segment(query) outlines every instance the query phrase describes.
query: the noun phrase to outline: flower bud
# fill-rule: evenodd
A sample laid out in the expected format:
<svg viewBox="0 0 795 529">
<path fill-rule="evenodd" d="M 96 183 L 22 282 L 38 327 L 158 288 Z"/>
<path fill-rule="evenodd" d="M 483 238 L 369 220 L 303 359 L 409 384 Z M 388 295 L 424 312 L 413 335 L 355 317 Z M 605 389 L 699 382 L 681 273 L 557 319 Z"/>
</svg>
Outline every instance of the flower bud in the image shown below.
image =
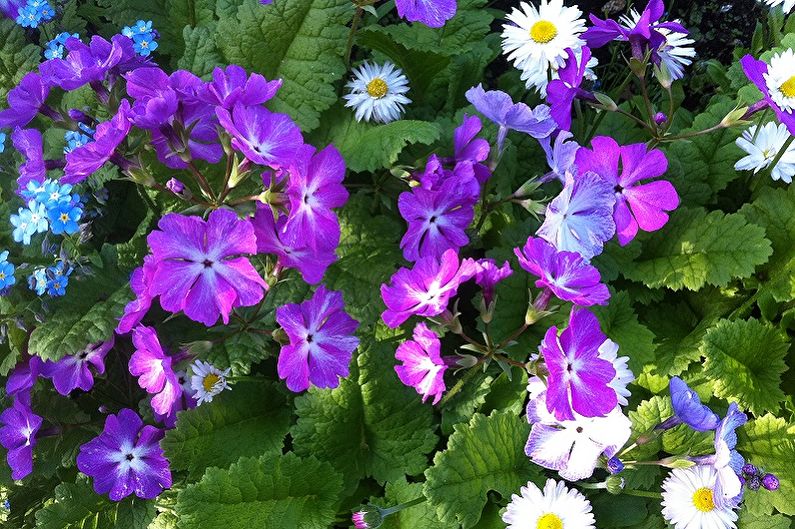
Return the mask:
<svg viewBox="0 0 795 529">
<path fill-rule="evenodd" d="M 662 112 L 658 112 L 654 117 L 654 120 L 657 125 L 661 125 L 667 122 L 668 120 L 667 116 Z"/>
<path fill-rule="evenodd" d="M 762 483 L 761 479 L 757 476 L 752 476 L 747 482 L 747 486 L 750 490 L 754 491 L 758 491 L 762 484 Z"/>
<path fill-rule="evenodd" d="M 769 491 L 775 491 L 779 489 L 780 483 L 778 478 L 774 474 L 768 473 L 764 475 L 761 481 L 764 488 Z"/>
<path fill-rule="evenodd" d="M 747 122 L 743 119 L 745 115 L 748 110 L 748 107 L 742 107 L 733 110 L 726 115 L 722 120 L 720 124 L 722 128 L 727 128 L 731 127 L 735 125 L 741 125 Z"/>
<path fill-rule="evenodd" d="M 742 473 L 748 476 L 748 477 L 756 475 L 758 473 L 758 469 L 754 465 L 750 463 L 746 463 L 742 468 Z"/>
<path fill-rule="evenodd" d="M 379 508 L 372 506 L 368 506 L 352 514 L 352 519 L 355 529 L 375 529 L 381 526 L 384 521 Z"/>
<path fill-rule="evenodd" d="M 625 479 L 617 475 L 613 475 L 609 476 L 605 482 L 607 491 L 611 494 L 617 495 L 622 493 L 625 485 Z"/>
<path fill-rule="evenodd" d="M 658 462 L 661 466 L 674 469 L 679 468 L 689 468 L 694 466 L 697 464 L 693 461 L 685 457 L 677 456 L 671 456 L 663 459 Z"/>
<path fill-rule="evenodd" d="M 607 468 L 610 473 L 614 475 L 618 474 L 624 470 L 624 465 L 619 458 L 614 456 L 608 459 L 607 464 Z"/>
<path fill-rule="evenodd" d="M 595 92 L 594 96 L 599 103 L 603 106 L 606 111 L 614 112 L 618 110 L 618 107 L 614 100 L 607 95 L 602 93 Z"/>
</svg>

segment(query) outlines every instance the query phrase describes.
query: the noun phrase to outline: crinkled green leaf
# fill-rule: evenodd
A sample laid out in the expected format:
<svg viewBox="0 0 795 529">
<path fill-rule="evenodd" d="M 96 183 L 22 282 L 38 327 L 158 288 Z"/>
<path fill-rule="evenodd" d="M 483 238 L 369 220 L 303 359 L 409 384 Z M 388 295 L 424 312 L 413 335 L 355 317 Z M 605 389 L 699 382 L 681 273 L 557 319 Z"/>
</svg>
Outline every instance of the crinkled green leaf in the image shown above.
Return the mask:
<svg viewBox="0 0 795 529">
<path fill-rule="evenodd" d="M 284 83 L 276 98 L 268 104 L 274 110 L 290 114 L 306 132 L 320 125 L 320 114 L 339 99 L 333 84 L 343 76 L 346 70 L 343 59 L 349 31 L 345 26 L 355 10 L 349 0 L 292 0 L 263 7 L 258 0 L 245 0 L 234 17 L 224 17 L 218 25 L 217 38 L 218 45 L 227 63 L 239 64 L 249 70 L 258 72 L 270 79 L 282 78 Z"/>
<path fill-rule="evenodd" d="M 243 456 L 255 456 L 281 453 L 285 436 L 289 427 L 291 414 L 285 398 L 272 386 L 264 383 L 240 382 L 233 386 L 232 391 L 225 391 L 209 403 L 190 411 L 179 414 L 176 428 L 167 431 L 165 439 L 161 443 L 174 471 L 187 470 L 189 479 L 194 480 L 200 478 L 208 466 L 226 467 Z"/>
<path fill-rule="evenodd" d="M 189 485 L 179 492 L 176 505 L 176 511 L 179 518 L 178 525 L 179 529 L 249 529 L 263 527 L 277 527 L 281 529 L 327 529 L 334 520 L 338 497 L 342 489 L 342 477 L 330 464 L 318 461 L 315 457 L 301 458 L 292 453 L 283 455 L 272 455 L 255 458 L 244 457 L 226 469 L 210 468 L 198 483 Z"/>
<path fill-rule="evenodd" d="M 48 503 L 35 514 L 37 529 L 105 529 L 111 527 L 115 529 L 143 529 L 156 517 L 156 510 L 153 503 L 131 496 L 120 502 L 113 502 L 103 496 L 97 495 L 87 481 L 80 480 L 76 483 L 61 483 L 55 487 L 55 495 L 53 501 Z"/>
<path fill-rule="evenodd" d="M 635 373 L 639 373 L 643 365 L 653 361 L 655 352 L 654 333 L 639 322 L 637 316 L 634 312 L 629 296 L 626 292 L 612 293 L 608 306 L 594 306 L 593 311 L 599 319 L 602 330 L 608 337 L 619 345 L 619 356 L 629 356 L 629 368 Z"/>
<path fill-rule="evenodd" d="M 756 266 L 766 262 L 772 253 L 771 244 L 764 236 L 764 230 L 750 223 L 740 214 L 725 214 L 719 211 L 707 212 L 701 209 L 690 209 L 682 208 L 673 213 L 668 224 L 661 230 L 645 237 L 642 255 L 635 260 L 635 265 L 622 271 L 628 279 L 642 282 L 652 288 L 664 286 L 673 290 L 687 289 L 696 291 L 706 285 L 725 286 L 734 278 L 744 278 L 753 274 Z"/>
<path fill-rule="evenodd" d="M 480 519 L 489 491 L 495 491 L 507 499 L 528 481 L 540 479 L 539 467 L 533 465 L 524 453 L 524 447 L 531 428 L 525 419 L 512 412 L 495 412 L 488 416 L 476 414 L 468 424 L 457 424 L 445 450 L 436 454 L 433 466 L 425 471 L 426 480 L 424 492 L 429 501 L 435 508 L 440 520 L 450 523 L 459 522 L 464 529 L 474 526 Z"/>
<path fill-rule="evenodd" d="M 36 68 L 42 56 L 41 48 L 32 43 L 28 43 L 25 37 L 25 30 L 10 19 L 1 16 L 0 21 L 0 98 L 2 98 L 2 107 L 6 106 L 5 97 L 8 91 L 16 85 L 26 73 Z"/>
<path fill-rule="evenodd" d="M 313 388 L 295 400 L 298 419 L 291 431 L 295 453 L 304 456 L 313 455 L 332 464 L 344 474 L 347 491 L 352 489 L 360 478 L 370 476 L 381 482 L 394 480 L 406 474 L 418 475 L 427 467 L 427 455 L 437 443 L 431 405 L 423 403 L 414 390 L 403 385 L 394 371 L 394 353 L 399 341 L 369 343 L 357 356 L 352 367 L 350 376 L 342 380 L 338 388 L 331 390 Z"/>
<path fill-rule="evenodd" d="M 742 408 L 747 409 L 758 415 L 768 411 L 775 411 L 785 395 L 780 387 L 782 374 L 788 369 L 784 359 L 789 349 L 789 342 L 785 334 L 771 325 L 752 319 L 747 321 L 736 321 L 722 320 L 708 330 L 704 338 L 701 351 L 706 358 L 704 365 L 704 376 L 714 381 L 715 394 L 719 397 L 737 401 Z"/>
<path fill-rule="evenodd" d="M 427 502 L 423 502 L 386 518 L 381 526 L 382 529 L 456 529 L 460 526 L 455 523 L 447 523 L 440 521 L 433 506 Z M 383 506 L 391 506 L 411 501 L 423 495 L 421 483 L 409 483 L 402 477 L 398 480 L 386 483 L 384 499 L 371 499 L 371 503 Z"/>
<path fill-rule="evenodd" d="M 202 26 L 197 27 L 185 26 L 182 34 L 185 44 L 184 54 L 179 60 L 177 64 L 179 68 L 188 70 L 201 77 L 207 77 L 215 67 L 222 65 L 223 61 L 218 51 L 214 41 L 214 27 Z"/>
<path fill-rule="evenodd" d="M 753 514 L 747 509 L 740 509 L 737 525 L 737 529 L 790 529 L 792 520 L 784 515 L 779 514 L 762 516 Z"/>
<path fill-rule="evenodd" d="M 684 425 L 679 425 L 666 431 L 662 435 L 655 437 L 649 442 L 641 445 L 628 452 L 627 459 L 638 460 L 653 460 L 658 453 L 662 451 L 672 455 L 681 455 L 685 454 L 696 455 L 704 454 L 713 450 L 713 438 L 711 432 L 697 432 Z M 632 439 L 650 431 L 656 426 L 674 415 L 670 397 L 666 396 L 655 396 L 650 399 L 640 403 L 635 410 L 629 410 L 628 416 L 632 423 Z"/>
</svg>

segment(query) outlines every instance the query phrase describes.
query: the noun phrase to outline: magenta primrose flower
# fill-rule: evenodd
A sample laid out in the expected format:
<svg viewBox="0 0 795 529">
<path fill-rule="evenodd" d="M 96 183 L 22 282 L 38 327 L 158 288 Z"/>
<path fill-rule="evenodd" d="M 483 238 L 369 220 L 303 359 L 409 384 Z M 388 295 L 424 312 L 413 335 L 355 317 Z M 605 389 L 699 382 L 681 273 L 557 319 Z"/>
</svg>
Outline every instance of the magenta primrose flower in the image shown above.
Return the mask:
<svg viewBox="0 0 795 529">
<path fill-rule="evenodd" d="M 130 279 L 130 286 L 136 297 L 125 306 L 124 312 L 116 329 L 116 334 L 125 334 L 131 331 L 143 318 L 150 308 L 153 298 L 150 292 L 150 287 L 156 268 L 156 262 L 152 255 L 145 256 L 143 265 L 133 270 Z"/>
<path fill-rule="evenodd" d="M 88 345 L 84 350 L 77 354 L 66 356 L 55 362 L 49 361 L 44 362 L 42 369 L 42 376 L 51 379 L 56 390 L 62 395 L 67 396 L 77 388 L 87 392 L 94 386 L 94 376 L 90 368 L 92 365 L 97 374 L 104 374 L 105 370 L 104 358 L 113 346 L 115 341 L 113 335 L 109 340 Z"/>
<path fill-rule="evenodd" d="M 81 446 L 77 459 L 77 466 L 80 471 L 93 478 L 94 490 L 99 494 L 107 494 L 112 501 L 119 501 L 134 493 L 138 498 L 153 499 L 172 485 L 172 478 L 168 462 L 159 443 L 164 435 L 163 431 L 151 425 L 144 425 L 140 417 L 132 410 L 124 408 L 116 415 L 107 415 L 103 432 L 95 438 Z"/>
<path fill-rule="evenodd" d="M 109 74 L 120 74 L 133 69 L 143 64 L 143 59 L 136 54 L 132 40 L 122 35 L 114 35 L 110 42 L 98 35 L 94 35 L 88 45 L 82 42 L 77 38 L 70 38 L 66 40 L 65 47 L 69 52 L 64 59 L 56 58 L 42 62 L 39 68 L 43 78 L 49 83 L 58 86 L 64 90 L 71 91 L 90 83 L 104 81 Z"/>
<path fill-rule="evenodd" d="M 275 169 L 286 167 L 293 163 L 303 147 L 303 137 L 299 128 L 287 114 L 274 113 L 260 106 L 249 106 L 237 103 L 231 111 L 220 107 L 216 108 L 216 113 L 221 125 L 232 137 L 231 144 L 233 148 L 241 152 L 252 162 L 260 165 L 269 166 Z"/>
<path fill-rule="evenodd" d="M 154 395 L 151 402 L 153 410 L 160 415 L 167 415 L 180 398 L 183 391 L 172 365 L 173 358 L 165 354 L 154 328 L 143 326 L 137 326 L 132 333 L 132 341 L 136 349 L 129 361 L 128 367 L 131 374 L 138 377 L 138 383 L 141 388 Z"/>
<path fill-rule="evenodd" d="M 29 122 L 33 120 L 42 108 L 49 94 L 50 86 L 38 73 L 28 72 L 21 80 L 18 85 L 9 91 L 7 96 L 8 108 L 0 112 L 0 129 L 26 126 Z"/>
<path fill-rule="evenodd" d="M 587 64 L 591 57 L 591 53 L 589 47 L 582 47 L 581 57 L 578 64 L 577 58 L 570 48 L 566 50 L 568 56 L 564 66 L 558 70 L 558 79 L 554 79 L 549 82 L 547 88 L 547 100 L 550 106 L 552 116 L 560 129 L 564 131 L 570 131 L 572 118 L 571 112 L 573 103 L 578 94 L 587 99 L 594 99 L 593 95 L 580 88 L 584 78 Z"/>
<path fill-rule="evenodd" d="M 21 397 L 30 400 L 22 395 L 29 396 L 30 389 L 34 386 L 38 377 L 41 372 L 43 363 L 38 356 L 32 355 L 27 362 L 21 362 L 8 374 L 5 387 L 7 396 L 14 397 Z"/>
<path fill-rule="evenodd" d="M 424 403 L 430 397 L 434 397 L 433 404 L 437 404 L 446 388 L 444 381 L 444 375 L 449 365 L 453 365 L 457 359 L 453 357 L 449 360 L 441 356 L 440 351 L 441 345 L 437 335 L 427 327 L 426 323 L 420 322 L 416 326 L 413 332 L 413 340 L 407 340 L 398 346 L 395 356 L 402 365 L 395 365 L 395 370 L 400 380 L 404 385 L 412 387 L 421 395 Z"/>
<path fill-rule="evenodd" d="M 191 319 L 203 323 L 208 327 L 214 325 L 220 316 L 224 324 L 228 323 L 232 309 L 239 306 L 253 306 L 261 300 L 268 286 L 245 256 L 257 252 L 254 230 L 249 221 L 240 219 L 232 210 L 218 209 L 211 212 L 206 221 L 198 217 L 170 213 L 161 218 L 157 229 L 148 234 L 147 241 L 156 262 L 149 292 L 152 296 L 160 296 L 160 303 L 164 310 L 176 313 L 182 311 Z"/>
<path fill-rule="evenodd" d="M 13 145 L 22 156 L 24 161 L 19 167 L 19 175 L 17 178 L 17 193 L 20 194 L 25 190 L 30 182 L 43 183 L 46 178 L 46 167 L 43 152 L 43 139 L 41 133 L 36 129 L 25 129 L 15 128 L 11 136 Z"/>
<path fill-rule="evenodd" d="M 490 145 L 487 140 L 477 137 L 482 128 L 482 121 L 476 116 L 470 116 L 464 113 L 462 123 L 454 130 L 454 157 L 456 162 L 468 161 L 474 164 L 480 164 L 488 159 L 490 152 Z M 490 171 L 483 166 L 488 173 L 490 176 Z M 480 184 L 484 183 L 478 178 Z"/>
<path fill-rule="evenodd" d="M 11 472 L 12 479 L 17 480 L 22 479 L 31 473 L 33 468 L 33 449 L 37 444 L 36 435 L 42 423 L 42 418 L 34 413 L 30 408 L 29 403 L 22 399 L 16 398 L 11 407 L 4 410 L 0 416 L 0 444 L 8 451 L 6 456 Z"/>
<path fill-rule="evenodd" d="M 455 15 L 457 8 L 456 0 L 396 0 L 396 5 L 399 16 L 411 22 L 420 22 L 431 28 L 440 28 L 450 19 Z"/>
<path fill-rule="evenodd" d="M 576 413 L 585 417 L 598 417 L 606 415 L 617 406 L 618 400 L 615 390 L 609 386 L 615 376 L 616 371 L 612 363 L 599 357 L 599 348 L 607 338 L 601 331 L 597 318 L 586 309 L 576 309 L 571 312 L 568 326 L 561 334 L 555 326 L 549 328 L 539 348 L 549 373 L 546 400 L 547 408 L 559 420 L 573 420 Z"/>
<path fill-rule="evenodd" d="M 289 304 L 279 307 L 276 311 L 276 320 L 289 337 L 290 343 L 281 347 L 277 366 L 279 377 L 286 380 L 287 387 L 292 391 L 299 392 L 308 388 L 310 384 L 320 388 L 336 388 L 339 384 L 339 377 L 347 377 L 349 373 L 349 365 L 353 352 L 358 346 L 359 340 L 354 334 L 359 324 L 344 311 L 342 292 L 328 291 L 322 284 L 310 299 L 300 304 Z"/>
<path fill-rule="evenodd" d="M 117 113 L 113 118 L 98 125 L 93 141 L 74 149 L 66 154 L 66 166 L 64 170 L 64 176 L 60 179 L 61 183 L 75 184 L 81 182 L 103 166 L 114 154 L 117 148 L 126 137 L 132 125 L 129 119 L 130 105 L 128 100 L 122 100 Z"/>
<path fill-rule="evenodd" d="M 494 300 L 496 285 L 504 279 L 510 276 L 513 272 L 508 261 L 505 261 L 501 267 L 497 265 L 493 258 L 484 258 L 476 261 L 476 272 L 474 278 L 477 285 L 481 287 L 483 294 L 483 298 L 484 304 L 488 307 Z"/>
<path fill-rule="evenodd" d="M 335 251 L 335 246 L 325 246 L 330 241 L 322 237 L 321 233 L 313 234 L 317 240 L 317 247 L 312 249 L 306 243 L 288 244 L 285 240 L 285 226 L 287 222 L 287 216 L 281 213 L 278 219 L 274 219 L 274 214 L 270 206 L 262 204 L 257 204 L 257 209 L 252 221 L 257 241 L 257 253 L 271 254 L 277 256 L 279 266 L 286 268 L 295 268 L 300 272 L 304 280 L 310 284 L 318 284 L 322 279 L 326 270 L 337 258 Z"/>
<path fill-rule="evenodd" d="M 475 262 L 468 258 L 460 261 L 455 250 L 449 249 L 444 252 L 440 259 L 425 257 L 418 260 L 412 269 L 401 268 L 392 277 L 389 284 L 381 284 L 381 296 L 387 308 L 382 314 L 383 321 L 391 328 L 396 328 L 413 315 L 433 317 L 441 314 L 447 307 L 449 301 L 457 292 L 459 285 L 474 276 L 477 271 Z"/>
<path fill-rule="evenodd" d="M 263 104 L 274 97 L 283 84 L 281 79 L 270 81 L 258 73 L 253 73 L 249 76 L 241 66 L 235 65 L 229 65 L 224 68 L 216 67 L 212 73 L 212 81 L 207 83 L 204 87 L 201 96 L 203 100 L 210 104 L 230 110 L 238 103 L 250 106 Z"/>
<path fill-rule="evenodd" d="M 536 288 L 549 288 L 555 296 L 562 300 L 571 302 L 579 306 L 606 305 L 610 295 L 608 288 L 601 281 L 599 270 L 587 263 L 577 252 L 557 251 L 553 245 L 542 239 L 530 236 L 522 249 L 516 247 L 514 251 L 522 268 L 539 278 L 535 283 Z"/>
<path fill-rule="evenodd" d="M 657 178 L 667 172 L 668 162 L 663 152 L 655 148 L 647 152 L 645 144 L 639 143 L 620 147 L 614 139 L 604 136 L 599 136 L 592 139 L 592 149 L 582 148 L 577 152 L 576 165 L 581 172 L 593 172 L 612 187 L 616 198 L 613 215 L 619 242 L 622 246 L 633 240 L 639 229 L 646 231 L 656 231 L 664 226 L 670 217 L 666 214 L 679 206 L 679 196 L 671 183 L 664 180 L 642 183 L 641 181 Z"/>
</svg>

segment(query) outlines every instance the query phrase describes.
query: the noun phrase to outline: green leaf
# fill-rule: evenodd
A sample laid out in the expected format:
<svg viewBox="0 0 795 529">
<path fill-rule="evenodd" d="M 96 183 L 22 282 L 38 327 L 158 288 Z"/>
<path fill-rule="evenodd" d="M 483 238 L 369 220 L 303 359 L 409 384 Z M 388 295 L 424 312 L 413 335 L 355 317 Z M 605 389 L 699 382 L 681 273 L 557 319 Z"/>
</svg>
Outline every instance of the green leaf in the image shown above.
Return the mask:
<svg viewBox="0 0 795 529">
<path fill-rule="evenodd" d="M 747 509 L 741 509 L 737 523 L 737 529 L 790 529 L 791 525 L 791 519 L 780 514 L 759 516 L 752 513 Z"/>
<path fill-rule="evenodd" d="M 626 292 L 612 293 L 608 306 L 602 307 L 593 307 L 593 311 L 600 321 L 602 330 L 608 337 L 619 345 L 619 356 L 629 356 L 629 368 L 635 373 L 639 373 L 643 366 L 653 360 L 655 352 L 654 333 L 640 323 L 633 309 L 629 296 Z"/>
<path fill-rule="evenodd" d="M 333 390 L 312 389 L 295 401 L 298 419 L 291 431 L 295 453 L 302 456 L 312 455 L 329 462 L 345 476 L 346 490 L 353 490 L 360 477 L 371 476 L 380 482 L 396 480 L 405 474 L 418 475 L 427 467 L 427 455 L 436 445 L 431 405 L 424 404 L 414 390 L 401 384 L 394 371 L 394 352 L 398 342 L 372 342 L 357 356 L 350 376 L 342 380 L 339 387 Z"/>
<path fill-rule="evenodd" d="M 440 128 L 438 124 L 423 121 L 401 120 L 385 124 L 356 122 L 353 109 L 344 108 L 340 103 L 324 114 L 324 122 L 328 124 L 322 131 L 322 137 L 317 136 L 313 139 L 315 143 L 331 143 L 338 149 L 345 159 L 348 169 L 355 172 L 370 171 L 392 167 L 405 147 L 411 144 L 431 144 L 440 137 Z"/>
<path fill-rule="evenodd" d="M 185 25 L 182 36 L 185 42 L 185 50 L 183 55 L 179 60 L 177 64 L 179 68 L 188 70 L 201 77 L 205 77 L 209 75 L 215 67 L 222 64 L 223 60 L 219 53 L 214 41 L 214 29 L 206 26 L 192 27 Z"/>
<path fill-rule="evenodd" d="M 752 319 L 747 321 L 736 321 L 722 320 L 708 330 L 704 338 L 701 351 L 706 358 L 703 375 L 714 382 L 715 396 L 737 401 L 742 408 L 749 409 L 756 415 L 776 409 L 785 396 L 780 387 L 782 374 L 788 369 L 784 359 L 789 349 L 789 344 L 786 335 L 771 325 Z"/>
<path fill-rule="evenodd" d="M 635 265 L 622 271 L 628 279 L 642 282 L 652 288 L 664 286 L 676 291 L 681 289 L 698 290 L 705 285 L 725 286 L 734 278 L 745 278 L 753 274 L 756 266 L 765 263 L 772 253 L 770 241 L 764 238 L 764 230 L 746 221 L 741 214 L 725 214 L 719 211 L 707 212 L 701 209 L 691 209 L 683 208 L 673 213 L 669 222 L 659 233 L 650 234 L 644 238 L 642 255 L 636 259 Z"/>
<path fill-rule="evenodd" d="M 327 463 L 323 463 L 312 457 L 303 459 L 290 453 L 280 456 L 265 456 L 258 458 L 242 458 L 227 469 L 209 468 L 200 482 L 189 485 L 178 494 L 176 511 L 179 518 L 178 525 L 181 529 L 249 529 L 259 527 L 277 527 L 281 529 L 326 529 L 334 522 L 337 501 L 342 488 L 342 477 Z"/>
<path fill-rule="evenodd" d="M 291 413 L 284 396 L 272 386 L 263 383 L 239 382 L 233 386 L 232 391 L 225 392 L 215 398 L 211 405 L 203 405 L 192 411 L 179 413 L 176 428 L 168 431 L 161 444 L 171 464 L 172 470 L 188 470 L 188 479 L 194 480 L 199 478 L 209 466 L 226 467 L 243 456 L 253 456 L 279 454 L 282 450 L 284 438 L 289 428 Z"/>
<path fill-rule="evenodd" d="M 87 481 L 81 479 L 76 483 L 62 483 L 56 486 L 54 500 L 35 513 L 37 529 L 104 529 L 110 527 L 117 529 L 143 529 L 156 517 L 156 510 L 153 503 L 133 497 L 129 497 L 121 502 L 112 502 L 105 497 L 97 495 Z"/>
<path fill-rule="evenodd" d="M 790 516 L 795 516 L 795 426 L 780 418 L 768 414 L 751 421 L 738 431 L 738 440 L 737 449 L 750 462 L 768 472 L 775 474 L 780 479 L 780 489 L 774 493 L 764 490 L 746 494 L 745 503 L 757 504 L 762 503 L 773 507 L 781 513 Z M 770 510 L 763 509 L 768 515 Z"/>
<path fill-rule="evenodd" d="M 459 524 L 442 522 L 437 516 L 436 512 L 432 505 L 427 502 L 423 502 L 415 506 L 408 508 L 386 518 L 381 526 L 382 529 L 457 529 Z M 408 483 L 404 477 L 386 484 L 384 499 L 371 499 L 371 502 L 382 507 L 387 507 L 411 501 L 423 495 L 421 483 Z"/>
<path fill-rule="evenodd" d="M 270 79 L 282 78 L 284 83 L 276 98 L 269 103 L 273 110 L 290 114 L 306 132 L 319 126 L 321 113 L 339 99 L 333 84 L 345 74 L 346 68 L 342 58 L 345 52 L 349 30 L 345 27 L 355 10 L 349 0 L 293 0 L 286 2 L 277 2 L 265 8 L 256 0 L 245 0 L 238 10 L 235 18 L 223 17 L 218 26 L 217 41 L 226 63 L 233 63 L 263 74 Z"/>
<path fill-rule="evenodd" d="M 0 98 L 4 99 L 8 91 L 16 85 L 26 73 L 36 68 L 42 57 L 42 51 L 40 47 L 28 42 L 25 36 L 25 30 L 10 19 L 3 17 L 0 21 Z"/>
<path fill-rule="evenodd" d="M 538 467 L 532 464 L 524 453 L 524 447 L 531 428 L 525 419 L 512 412 L 495 412 L 488 416 L 476 414 L 469 423 L 456 425 L 454 433 L 450 436 L 446 450 L 435 455 L 434 465 L 425 472 L 426 480 L 424 492 L 429 501 L 434 505 L 440 520 L 450 523 L 459 523 L 466 529 L 472 527 L 480 520 L 483 509 L 487 501 L 487 493 L 493 490 L 507 498 L 530 480 L 540 479 Z"/>
<path fill-rule="evenodd" d="M 682 424 L 666 431 L 660 436 L 656 437 L 649 442 L 634 448 L 627 455 L 627 459 L 638 460 L 644 460 L 655 459 L 659 452 L 663 451 L 672 455 L 680 455 L 684 454 L 697 455 L 707 453 L 713 450 L 713 438 L 711 432 L 697 432 Z M 632 423 L 632 440 L 648 432 L 656 426 L 674 415 L 670 397 L 666 396 L 655 396 L 650 399 L 640 403 L 636 409 L 628 412 L 628 416 Z"/>
<path fill-rule="evenodd" d="M 131 300 L 131 292 L 128 285 L 124 284 L 103 300 L 104 294 L 96 292 L 88 286 L 84 291 L 75 280 L 67 287 L 72 297 L 80 296 L 80 300 L 74 303 L 59 305 L 54 314 L 46 321 L 34 329 L 30 336 L 29 349 L 30 353 L 35 354 L 46 360 L 57 360 L 66 355 L 71 355 L 80 351 L 90 344 L 110 339 L 126 304 Z M 86 309 L 85 304 L 93 299 L 95 303 Z"/>
</svg>

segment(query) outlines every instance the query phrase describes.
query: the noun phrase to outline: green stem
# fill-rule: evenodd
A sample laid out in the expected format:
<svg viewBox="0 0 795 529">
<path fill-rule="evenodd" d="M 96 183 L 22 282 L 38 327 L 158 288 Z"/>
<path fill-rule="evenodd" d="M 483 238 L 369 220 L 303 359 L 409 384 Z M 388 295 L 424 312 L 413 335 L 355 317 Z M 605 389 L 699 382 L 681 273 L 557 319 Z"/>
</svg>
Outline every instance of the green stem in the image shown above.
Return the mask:
<svg viewBox="0 0 795 529">
<path fill-rule="evenodd" d="M 415 499 L 392 507 L 381 509 L 380 513 L 382 517 L 386 517 L 402 510 L 408 508 L 426 501 L 425 495 L 419 497 Z"/>
<path fill-rule="evenodd" d="M 647 491 L 632 489 L 624 489 L 622 492 L 627 495 L 641 497 L 657 499 L 661 499 L 663 494 L 656 492 Z"/>
<path fill-rule="evenodd" d="M 357 6 L 352 22 L 351 27 L 346 45 L 345 60 L 346 68 L 350 66 L 353 45 L 356 33 L 359 25 L 363 17 L 364 11 L 361 7 Z"/>
</svg>

